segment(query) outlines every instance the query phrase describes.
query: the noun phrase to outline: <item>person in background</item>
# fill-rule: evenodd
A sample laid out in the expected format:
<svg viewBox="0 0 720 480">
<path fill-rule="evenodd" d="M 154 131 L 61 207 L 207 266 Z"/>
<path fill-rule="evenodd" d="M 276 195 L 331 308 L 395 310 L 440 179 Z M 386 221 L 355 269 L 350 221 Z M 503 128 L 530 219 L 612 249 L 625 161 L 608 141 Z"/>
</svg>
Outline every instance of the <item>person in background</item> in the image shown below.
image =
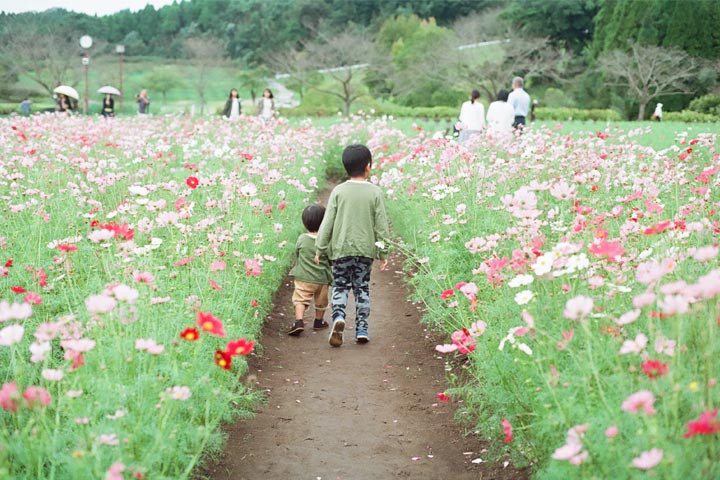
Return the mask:
<svg viewBox="0 0 720 480">
<path fill-rule="evenodd" d="M 506 89 L 501 89 L 497 94 L 496 101 L 492 102 L 488 108 L 487 117 L 488 131 L 492 134 L 507 134 L 511 133 L 515 119 L 514 108 L 507 102 L 509 93 Z"/>
<path fill-rule="evenodd" d="M 323 257 L 318 265 L 314 261 L 316 250 L 316 237 L 325 214 L 325 208 L 320 205 L 310 205 L 303 210 L 301 218 L 307 232 L 300 235 L 297 240 L 295 252 L 296 262 L 289 275 L 294 277 L 294 289 L 292 300 L 294 306 L 295 320 L 288 334 L 292 336 L 299 336 L 304 330 L 304 314 L 310 304 L 314 303 L 314 317 L 313 330 L 320 330 L 329 327 L 328 323 L 323 318 L 329 304 L 329 286 L 332 282 L 332 273 L 328 257 Z"/>
<path fill-rule="evenodd" d="M 149 107 L 151 102 L 147 94 L 147 92 L 144 88 L 136 98 L 136 102 L 138 103 L 138 114 L 149 114 Z"/>
<path fill-rule="evenodd" d="M 69 97 L 64 94 L 60 93 L 56 100 L 55 112 L 67 112 L 69 113 L 73 111 L 73 103 Z"/>
<path fill-rule="evenodd" d="M 270 89 L 264 89 L 262 98 L 257 102 L 257 114 L 264 120 L 270 120 L 275 114 L 274 96 Z"/>
<path fill-rule="evenodd" d="M 459 142 L 462 143 L 475 134 L 481 133 L 485 126 L 485 112 L 483 104 L 479 101 L 480 93 L 478 90 L 472 90 L 470 100 L 463 103 L 459 118 L 462 128 L 459 135 Z"/>
<path fill-rule="evenodd" d="M 238 91 L 233 88 L 230 92 L 227 100 L 223 109 L 223 115 L 228 118 L 232 119 L 236 119 L 240 117 L 241 111 L 241 102 L 238 95 Z"/>
<path fill-rule="evenodd" d="M 317 235 L 315 262 L 318 266 L 325 255 L 330 259 L 334 282 L 331 295 L 332 311 L 332 326 L 328 341 L 331 346 L 340 347 L 343 343 L 347 304 L 349 293 L 352 288 L 355 301 L 355 337 L 357 344 L 369 343 L 368 322 L 370 311 L 370 275 L 374 259 L 380 259 L 380 270 L 387 268 L 387 243 L 389 239 L 389 230 L 384 198 L 381 189 L 368 181 L 372 163 L 372 154 L 365 145 L 354 144 L 345 148 L 342 154 L 342 163 L 350 179 L 334 188 L 330 194 L 327 210 Z"/>
<path fill-rule="evenodd" d="M 110 117 L 114 117 L 114 100 L 111 94 L 106 94 L 102 106 L 102 116 L 106 118 Z"/>
<path fill-rule="evenodd" d="M 661 121 L 663 113 L 662 109 L 663 105 L 662 103 L 658 103 L 657 102 L 656 107 L 654 112 L 651 117 L 657 121 Z"/>
<path fill-rule="evenodd" d="M 522 77 L 515 77 L 512 82 L 513 91 L 509 94 L 507 102 L 513 107 L 515 117 L 513 125 L 515 128 L 522 129 L 526 124 L 526 120 L 530 107 L 530 96 L 523 88 L 524 82 Z"/>
<path fill-rule="evenodd" d="M 30 109 L 32 102 L 27 97 L 19 104 L 20 111 L 22 115 L 26 116 L 30 114 Z"/>
</svg>

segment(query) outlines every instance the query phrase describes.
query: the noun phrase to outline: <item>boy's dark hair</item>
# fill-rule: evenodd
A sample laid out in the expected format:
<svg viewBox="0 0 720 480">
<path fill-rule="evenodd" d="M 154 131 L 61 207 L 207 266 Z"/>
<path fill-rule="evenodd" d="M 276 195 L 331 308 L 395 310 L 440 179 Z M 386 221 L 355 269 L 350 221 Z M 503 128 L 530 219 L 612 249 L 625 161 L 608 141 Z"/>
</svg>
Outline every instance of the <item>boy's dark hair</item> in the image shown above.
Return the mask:
<svg viewBox="0 0 720 480">
<path fill-rule="evenodd" d="M 301 216 L 303 224 L 308 231 L 313 232 L 317 232 L 319 229 L 325 214 L 326 208 L 320 205 L 315 204 L 309 206 L 304 209 Z"/>
<path fill-rule="evenodd" d="M 342 154 L 342 159 L 343 165 L 348 175 L 351 177 L 363 176 L 366 166 L 372 164 L 372 155 L 369 149 L 364 145 L 358 144 L 354 144 L 345 148 Z"/>
<path fill-rule="evenodd" d="M 503 102 L 507 102 L 509 96 L 509 92 L 506 89 L 502 89 L 498 91 L 496 99 Z"/>
</svg>

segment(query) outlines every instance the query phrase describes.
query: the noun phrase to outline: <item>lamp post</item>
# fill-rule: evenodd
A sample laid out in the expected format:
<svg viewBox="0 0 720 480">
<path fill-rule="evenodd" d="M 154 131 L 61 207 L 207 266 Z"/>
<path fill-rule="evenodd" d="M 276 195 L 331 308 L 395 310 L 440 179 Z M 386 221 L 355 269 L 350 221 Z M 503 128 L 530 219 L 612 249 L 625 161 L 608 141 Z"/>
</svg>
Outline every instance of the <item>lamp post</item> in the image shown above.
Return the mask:
<svg viewBox="0 0 720 480">
<path fill-rule="evenodd" d="M 125 50 L 125 45 L 117 44 L 115 50 L 119 57 L 119 89 L 121 93 L 119 99 L 120 105 L 119 109 L 122 113 L 123 100 L 124 96 L 123 91 L 123 62 Z"/>
<path fill-rule="evenodd" d="M 80 44 L 84 51 L 84 56 L 82 60 L 82 64 L 84 65 L 85 73 L 85 81 L 84 104 L 84 114 L 88 114 L 89 104 L 88 77 L 89 67 L 90 62 L 89 53 L 89 49 L 92 45 L 93 41 L 91 37 L 87 35 L 85 35 L 80 38 Z"/>
</svg>

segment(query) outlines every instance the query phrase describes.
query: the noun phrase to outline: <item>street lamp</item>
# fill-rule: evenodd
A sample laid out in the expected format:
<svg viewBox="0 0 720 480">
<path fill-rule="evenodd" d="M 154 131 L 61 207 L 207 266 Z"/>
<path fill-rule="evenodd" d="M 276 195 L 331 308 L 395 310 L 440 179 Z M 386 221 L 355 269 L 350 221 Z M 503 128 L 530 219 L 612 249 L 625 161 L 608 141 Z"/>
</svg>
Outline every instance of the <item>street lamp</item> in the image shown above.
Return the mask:
<svg viewBox="0 0 720 480">
<path fill-rule="evenodd" d="M 123 59 L 125 51 L 125 45 L 117 44 L 115 50 L 119 57 L 119 89 L 121 93 L 119 98 L 120 104 L 119 110 L 122 112 L 123 98 L 124 98 L 123 91 Z"/>
<path fill-rule="evenodd" d="M 84 114 L 88 113 L 89 102 L 88 79 L 89 64 L 90 62 L 88 49 L 92 46 L 93 42 L 92 37 L 85 35 L 80 38 L 80 44 L 84 51 L 84 56 L 82 62 L 85 68 L 85 84 L 84 107 Z"/>
</svg>

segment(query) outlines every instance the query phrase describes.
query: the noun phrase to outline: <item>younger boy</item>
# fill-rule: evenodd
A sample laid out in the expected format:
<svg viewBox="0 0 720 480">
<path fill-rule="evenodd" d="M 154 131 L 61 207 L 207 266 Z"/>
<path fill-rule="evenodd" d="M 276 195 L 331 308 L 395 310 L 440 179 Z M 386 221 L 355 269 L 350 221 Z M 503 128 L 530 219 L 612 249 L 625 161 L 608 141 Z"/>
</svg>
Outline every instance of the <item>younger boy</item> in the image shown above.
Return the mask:
<svg viewBox="0 0 720 480">
<path fill-rule="evenodd" d="M 332 282 L 332 276 L 329 262 L 325 256 L 322 262 L 315 263 L 314 258 L 316 251 L 316 237 L 325 213 L 325 208 L 319 205 L 310 205 L 303 210 L 301 219 L 308 232 L 299 236 L 296 245 L 296 263 L 288 275 L 294 276 L 294 290 L 292 298 L 296 319 L 288 334 L 292 336 L 299 336 L 304 330 L 304 314 L 310 303 L 314 301 L 315 318 L 313 326 L 314 331 L 329 327 L 323 318 L 328 306 L 328 287 Z"/>
<path fill-rule="evenodd" d="M 385 246 L 389 237 L 386 211 L 382 192 L 379 187 L 367 181 L 370 174 L 372 159 L 371 153 L 365 145 L 353 144 L 344 149 L 342 156 L 343 165 L 350 178 L 333 189 L 330 196 L 326 215 L 319 230 L 316 242 L 316 264 L 325 254 L 331 260 L 334 283 L 332 290 L 332 328 L 329 338 L 329 344 L 334 347 L 342 346 L 348 295 L 352 287 L 356 306 L 356 343 L 365 343 L 369 342 L 368 319 L 370 311 L 369 283 L 372 264 L 375 258 L 381 259 L 380 267 L 383 271 L 387 265 Z"/>
</svg>

